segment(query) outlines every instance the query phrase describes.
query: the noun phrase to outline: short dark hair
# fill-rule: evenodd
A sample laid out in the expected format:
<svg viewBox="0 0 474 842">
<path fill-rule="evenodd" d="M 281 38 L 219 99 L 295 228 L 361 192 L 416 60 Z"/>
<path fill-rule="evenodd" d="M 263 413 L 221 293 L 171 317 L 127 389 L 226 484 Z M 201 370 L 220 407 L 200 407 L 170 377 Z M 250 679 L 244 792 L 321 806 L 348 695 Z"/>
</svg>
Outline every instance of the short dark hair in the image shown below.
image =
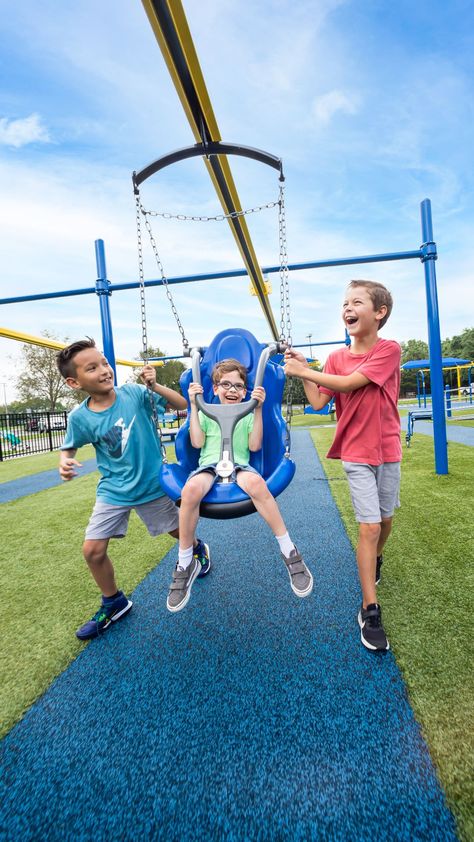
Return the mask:
<svg viewBox="0 0 474 842">
<path fill-rule="evenodd" d="M 237 370 L 242 379 L 245 386 L 247 383 L 247 369 L 237 360 L 232 358 L 228 358 L 216 364 L 213 369 L 212 374 L 213 385 L 218 385 L 223 375 Z"/>
<path fill-rule="evenodd" d="M 57 353 L 56 358 L 57 365 L 60 372 L 64 379 L 71 377 L 75 377 L 77 371 L 74 361 L 75 356 L 82 351 L 87 349 L 96 348 L 96 344 L 93 338 L 86 337 L 86 339 L 77 341 L 70 344 Z"/>
<path fill-rule="evenodd" d="M 382 306 L 386 306 L 387 312 L 385 316 L 380 321 L 378 325 L 378 330 L 385 325 L 392 311 L 393 305 L 393 299 L 391 293 L 385 286 L 380 283 L 362 279 L 350 281 L 348 287 L 352 288 L 361 286 L 366 289 L 371 299 L 375 311 L 378 311 Z"/>
</svg>

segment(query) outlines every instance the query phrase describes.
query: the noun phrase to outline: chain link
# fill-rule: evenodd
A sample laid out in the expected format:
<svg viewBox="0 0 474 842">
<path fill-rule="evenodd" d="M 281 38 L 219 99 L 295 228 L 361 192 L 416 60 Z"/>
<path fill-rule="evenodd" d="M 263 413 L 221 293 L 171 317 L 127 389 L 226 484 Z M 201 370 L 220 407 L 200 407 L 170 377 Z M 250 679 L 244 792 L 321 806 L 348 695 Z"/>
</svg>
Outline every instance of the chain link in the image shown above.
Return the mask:
<svg viewBox="0 0 474 842">
<path fill-rule="evenodd" d="M 279 208 L 279 240 L 280 262 L 280 339 L 291 348 L 292 342 L 289 285 L 289 278 L 286 225 L 285 208 L 284 185 L 280 183 Z M 285 455 L 288 459 L 290 455 L 290 434 L 293 409 L 293 378 L 288 376 L 287 381 L 286 432 Z"/>
<path fill-rule="evenodd" d="M 142 241 L 141 230 L 141 207 L 139 194 L 136 198 L 137 249 L 138 247 L 138 258 L 140 293 L 141 320 L 142 336 L 142 353 L 144 364 L 148 363 L 148 351 L 147 328 L 145 300 L 145 288 Z M 166 465 L 168 461 L 155 401 L 153 396 L 152 389 L 147 385 L 153 423 L 157 433 L 162 456 L 162 462 Z"/>
<path fill-rule="evenodd" d="M 268 203 L 241 211 L 234 211 L 228 214 L 218 214 L 213 216 L 197 215 L 173 214 L 169 212 L 163 212 L 147 210 L 142 207 L 142 211 L 146 216 L 157 217 L 169 220 L 173 219 L 181 221 L 195 221 L 200 222 L 219 221 L 223 221 L 227 219 L 234 219 L 276 207 L 280 201 L 274 201 Z"/>
</svg>

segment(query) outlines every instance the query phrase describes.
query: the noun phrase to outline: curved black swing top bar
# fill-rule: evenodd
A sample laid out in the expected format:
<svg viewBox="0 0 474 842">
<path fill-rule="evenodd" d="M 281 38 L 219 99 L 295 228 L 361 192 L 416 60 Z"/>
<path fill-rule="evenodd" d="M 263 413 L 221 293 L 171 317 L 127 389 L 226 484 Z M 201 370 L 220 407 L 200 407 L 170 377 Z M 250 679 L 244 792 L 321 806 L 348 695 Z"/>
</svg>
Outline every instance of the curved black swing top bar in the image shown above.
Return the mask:
<svg viewBox="0 0 474 842">
<path fill-rule="evenodd" d="M 252 147 L 220 142 L 207 142 L 178 149 L 159 158 L 138 172 L 134 171 L 132 177 L 135 195 L 138 191 L 139 185 L 160 170 L 172 164 L 185 159 L 199 156 L 208 158 L 215 155 L 237 155 L 253 159 L 277 169 L 280 173 L 279 180 L 284 182 L 283 167 L 281 159 L 264 151 Z"/>
</svg>

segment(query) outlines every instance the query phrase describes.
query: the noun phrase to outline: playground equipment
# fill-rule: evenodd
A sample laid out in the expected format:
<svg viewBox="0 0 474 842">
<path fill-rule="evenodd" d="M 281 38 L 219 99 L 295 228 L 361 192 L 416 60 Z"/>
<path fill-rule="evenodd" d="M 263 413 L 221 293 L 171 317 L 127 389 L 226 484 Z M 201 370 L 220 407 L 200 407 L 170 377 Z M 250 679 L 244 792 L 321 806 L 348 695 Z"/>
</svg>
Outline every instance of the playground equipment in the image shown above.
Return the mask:
<svg viewBox="0 0 474 842">
<path fill-rule="evenodd" d="M 427 406 L 427 400 L 430 396 L 426 394 L 425 372 L 430 370 L 431 364 L 430 360 L 425 359 L 423 360 L 416 360 L 408 361 L 401 366 L 402 370 L 416 370 L 418 408 L 421 408 L 421 403 L 423 400 L 423 405 L 426 410 Z M 443 357 L 441 361 L 443 371 L 447 371 L 456 370 L 458 386 L 457 390 L 460 395 L 462 390 L 461 383 L 461 371 L 467 368 L 468 380 L 468 389 L 472 392 L 471 379 L 471 372 L 474 364 L 468 360 L 451 357 Z"/>
<path fill-rule="evenodd" d="M 180 3 L 173 4 L 173 13 L 162 3 L 146 0 L 144 6 L 197 144 L 200 145 L 199 155 L 211 144 L 220 144 L 221 138 L 184 12 Z M 437 258 L 437 248 L 434 242 L 430 199 L 424 199 L 421 204 L 422 245 L 418 248 L 407 251 L 288 264 L 288 271 L 293 271 L 416 259 L 423 263 L 425 283 L 434 429 L 434 447 L 435 469 L 438 474 L 447 474 L 448 462 L 439 313 L 436 280 L 435 262 Z M 194 282 L 209 279 L 249 276 L 253 284 L 272 336 L 276 340 L 279 334 L 269 306 L 267 290 L 262 276 L 281 272 L 281 265 L 260 267 L 257 261 L 245 220 L 242 216 L 232 214 L 241 212 L 241 207 L 226 155 L 204 155 L 203 160 L 225 213 L 245 266 L 231 271 L 167 278 L 168 289 L 173 283 Z M 111 284 L 107 278 L 103 240 L 96 240 L 98 277 L 95 288 L 4 298 L 0 300 L 0 304 L 17 303 L 48 298 L 95 293 L 99 296 L 104 350 L 113 368 L 115 360 L 109 299 L 115 290 L 139 287 L 139 283 Z M 164 284 L 161 278 L 144 282 L 145 287 Z"/>
</svg>

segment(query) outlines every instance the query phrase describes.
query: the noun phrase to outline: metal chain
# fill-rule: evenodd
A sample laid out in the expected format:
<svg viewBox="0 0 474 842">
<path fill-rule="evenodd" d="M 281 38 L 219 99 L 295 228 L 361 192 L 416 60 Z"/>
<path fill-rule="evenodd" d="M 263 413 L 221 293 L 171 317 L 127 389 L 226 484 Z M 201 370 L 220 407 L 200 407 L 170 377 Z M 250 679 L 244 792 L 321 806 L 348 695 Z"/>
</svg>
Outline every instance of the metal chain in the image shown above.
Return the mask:
<svg viewBox="0 0 474 842">
<path fill-rule="evenodd" d="M 290 348 L 292 344 L 289 284 L 289 277 L 285 210 L 284 189 L 284 185 L 280 182 L 279 211 L 279 240 L 280 262 L 280 335 L 281 341 L 286 343 Z M 290 437 L 291 423 L 293 411 L 293 378 L 288 376 L 287 385 L 286 430 L 285 457 L 289 458 L 290 454 Z"/>
<path fill-rule="evenodd" d="M 227 219 L 234 219 L 264 210 L 273 208 L 279 205 L 279 201 L 275 201 L 241 211 L 234 211 L 228 214 L 219 214 L 214 216 L 175 214 L 167 212 L 150 211 L 142 208 L 142 212 L 148 216 L 156 217 L 160 217 L 167 220 L 172 219 L 183 221 L 195 221 L 200 222 L 219 221 L 223 221 Z"/>
<path fill-rule="evenodd" d="M 280 183 L 279 212 L 279 240 L 280 262 L 280 305 L 281 317 L 280 321 L 281 335 L 281 341 L 286 342 L 290 347 L 292 343 L 289 286 L 289 274 L 287 248 L 284 191 L 284 186 Z"/>
<path fill-rule="evenodd" d="M 148 217 L 148 212 L 141 204 L 138 196 L 139 209 L 140 213 L 145 217 L 145 226 L 147 230 L 157 265 L 163 285 L 179 330 L 181 335 L 183 348 L 188 348 L 189 344 L 184 332 L 184 329 L 181 322 L 169 287 L 168 280 L 165 274 L 163 266 L 158 250 L 156 242 Z"/>
<path fill-rule="evenodd" d="M 142 241 L 141 230 L 141 207 L 139 194 L 136 198 L 137 247 L 138 251 L 139 280 L 140 288 L 141 323 L 142 333 L 142 353 L 144 364 L 148 363 L 148 351 L 147 328 L 145 301 L 145 288 Z M 153 396 L 152 389 L 147 385 L 153 423 L 157 433 L 163 462 L 165 464 L 168 462 L 166 449 L 164 443 L 155 401 Z"/>
</svg>

